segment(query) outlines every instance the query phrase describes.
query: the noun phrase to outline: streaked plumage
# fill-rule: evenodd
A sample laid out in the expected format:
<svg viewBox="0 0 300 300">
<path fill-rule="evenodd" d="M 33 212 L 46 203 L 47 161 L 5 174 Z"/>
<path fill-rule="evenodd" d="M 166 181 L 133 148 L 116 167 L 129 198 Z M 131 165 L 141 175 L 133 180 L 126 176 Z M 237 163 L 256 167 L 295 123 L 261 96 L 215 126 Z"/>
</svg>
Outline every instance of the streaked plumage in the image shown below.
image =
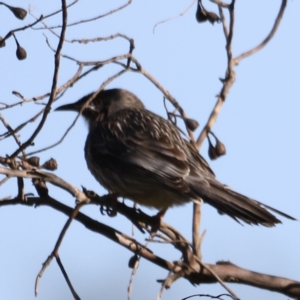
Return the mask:
<svg viewBox="0 0 300 300">
<path fill-rule="evenodd" d="M 85 156 L 88 168 L 101 185 L 120 196 L 130 199 L 142 205 L 159 209 L 166 209 L 170 207 L 184 204 L 191 201 L 203 200 L 213 206 L 220 212 L 228 215 L 237 221 L 241 220 L 250 224 L 260 224 L 266 226 L 273 226 L 280 221 L 266 209 L 268 209 L 288 218 L 294 219 L 283 213 L 261 203 L 246 197 L 231 190 L 216 180 L 215 176 L 208 164 L 189 142 L 183 139 L 175 126 L 161 117 L 145 109 L 143 103 L 134 95 L 126 90 L 116 89 L 102 91 L 83 111 L 83 115 L 89 123 L 89 132 L 85 147 Z M 70 110 L 79 111 L 92 94 L 89 94 L 73 104 L 61 106 L 57 110 Z"/>
</svg>

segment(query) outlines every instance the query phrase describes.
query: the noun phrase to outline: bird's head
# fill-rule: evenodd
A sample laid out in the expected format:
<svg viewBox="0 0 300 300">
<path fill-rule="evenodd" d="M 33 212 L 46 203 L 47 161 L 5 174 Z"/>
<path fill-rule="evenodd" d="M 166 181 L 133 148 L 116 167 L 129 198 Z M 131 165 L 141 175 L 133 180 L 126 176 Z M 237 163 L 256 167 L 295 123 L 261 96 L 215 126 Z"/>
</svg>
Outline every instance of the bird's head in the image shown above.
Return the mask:
<svg viewBox="0 0 300 300">
<path fill-rule="evenodd" d="M 96 120 L 101 122 L 103 120 L 121 110 L 130 108 L 137 109 L 144 109 L 144 105 L 135 95 L 128 91 L 121 89 L 109 89 L 101 91 L 87 106 L 86 104 L 88 100 L 92 97 L 94 93 L 91 93 L 83 97 L 76 102 L 64 105 L 59 107 L 54 110 L 59 111 L 73 111 L 80 112 L 85 105 L 85 107 L 82 112 L 82 114 L 91 126 L 92 122 Z"/>
</svg>

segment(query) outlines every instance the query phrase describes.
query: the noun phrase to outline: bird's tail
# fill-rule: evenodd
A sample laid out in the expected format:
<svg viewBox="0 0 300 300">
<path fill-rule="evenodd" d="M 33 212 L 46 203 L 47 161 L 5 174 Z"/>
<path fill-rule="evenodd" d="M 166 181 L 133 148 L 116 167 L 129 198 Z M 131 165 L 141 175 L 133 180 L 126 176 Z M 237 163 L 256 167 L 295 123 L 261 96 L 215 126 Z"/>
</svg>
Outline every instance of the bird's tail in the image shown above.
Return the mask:
<svg viewBox="0 0 300 300">
<path fill-rule="evenodd" d="M 268 211 L 269 210 L 287 218 L 292 220 L 296 220 L 296 219 L 282 212 L 271 207 L 242 195 L 232 190 L 216 181 L 210 181 L 210 188 L 201 187 L 197 186 L 193 186 L 193 190 L 203 199 L 203 201 L 213 206 L 222 214 L 226 214 L 238 222 L 242 221 L 249 224 L 260 225 L 271 227 L 278 223 L 282 223 L 275 216 Z"/>
</svg>

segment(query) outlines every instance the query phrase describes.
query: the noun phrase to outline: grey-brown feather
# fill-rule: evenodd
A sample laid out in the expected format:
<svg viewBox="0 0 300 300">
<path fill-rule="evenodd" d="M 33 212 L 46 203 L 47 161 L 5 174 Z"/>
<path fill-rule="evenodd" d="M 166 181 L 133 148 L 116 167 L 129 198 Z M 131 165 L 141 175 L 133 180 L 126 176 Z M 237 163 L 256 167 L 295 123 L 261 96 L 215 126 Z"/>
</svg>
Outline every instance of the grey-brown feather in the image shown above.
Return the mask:
<svg viewBox="0 0 300 300">
<path fill-rule="evenodd" d="M 264 208 L 273 209 L 252 199 L 246 197 L 231 190 L 216 180 L 213 172 L 206 161 L 190 143 L 182 138 L 177 128 L 167 120 L 145 109 L 141 101 L 134 95 L 128 91 L 116 89 L 102 91 L 83 113 L 89 124 L 89 132 L 85 147 L 85 155 L 88 167 L 96 179 L 107 189 L 119 195 L 130 199 L 145 206 L 161 209 L 184 204 L 192 200 L 196 201 L 201 199 L 213 206 L 220 212 L 228 215 L 238 222 L 240 220 L 250 224 L 261 224 L 265 226 L 273 226 L 280 221 Z M 80 106 L 88 99 L 89 95 L 76 102 L 73 106 Z M 279 211 L 272 209 L 277 213 L 289 218 L 293 218 Z"/>
</svg>

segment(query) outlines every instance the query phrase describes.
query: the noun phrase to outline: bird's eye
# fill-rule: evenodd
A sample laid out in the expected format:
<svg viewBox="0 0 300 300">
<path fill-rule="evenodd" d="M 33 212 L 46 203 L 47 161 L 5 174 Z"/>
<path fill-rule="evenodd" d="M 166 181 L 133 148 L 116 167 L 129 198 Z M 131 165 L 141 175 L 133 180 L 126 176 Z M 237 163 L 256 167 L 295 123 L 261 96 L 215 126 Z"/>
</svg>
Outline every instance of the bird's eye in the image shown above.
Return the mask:
<svg viewBox="0 0 300 300">
<path fill-rule="evenodd" d="M 98 107 L 100 104 L 100 100 L 97 96 L 93 101 L 93 104 Z"/>
<path fill-rule="evenodd" d="M 102 106 L 100 101 L 97 100 L 99 99 L 96 99 L 90 103 L 89 108 L 94 111 L 97 112 L 101 112 L 102 110 Z"/>
</svg>

